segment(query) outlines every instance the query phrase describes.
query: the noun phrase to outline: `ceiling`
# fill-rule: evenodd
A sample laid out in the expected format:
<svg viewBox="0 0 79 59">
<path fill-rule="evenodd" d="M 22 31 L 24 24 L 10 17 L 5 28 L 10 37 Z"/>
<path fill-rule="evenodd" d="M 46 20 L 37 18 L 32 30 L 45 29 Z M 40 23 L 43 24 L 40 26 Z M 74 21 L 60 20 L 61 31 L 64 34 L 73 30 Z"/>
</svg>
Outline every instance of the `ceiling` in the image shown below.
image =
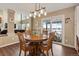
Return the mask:
<svg viewBox="0 0 79 59">
<path fill-rule="evenodd" d="M 4 10 L 7 9 L 12 9 L 16 11 L 15 17 L 16 15 L 15 20 L 16 18 L 19 22 L 21 17 L 21 12 L 23 16 L 22 19 L 26 19 L 27 15 L 28 17 L 29 12 L 35 10 L 35 4 L 33 3 L 0 3 L 0 11 L 4 9 Z M 49 12 L 57 11 L 58 10 L 70 7 L 74 6 L 79 5 L 78 3 L 42 3 L 41 5 L 46 7 L 46 11 Z M 38 4 L 37 3 L 37 5 L 38 5 Z"/>
<path fill-rule="evenodd" d="M 33 3 L 1 3 L 0 5 L 0 9 L 9 8 L 10 9 L 19 10 L 16 12 L 20 12 L 19 11 L 21 12 L 28 13 L 31 11 L 35 10 L 35 4 Z M 41 5 L 46 7 L 47 12 L 50 12 L 58 10 L 65 8 L 67 8 L 73 6 L 78 5 L 78 3 L 42 3 Z"/>
</svg>

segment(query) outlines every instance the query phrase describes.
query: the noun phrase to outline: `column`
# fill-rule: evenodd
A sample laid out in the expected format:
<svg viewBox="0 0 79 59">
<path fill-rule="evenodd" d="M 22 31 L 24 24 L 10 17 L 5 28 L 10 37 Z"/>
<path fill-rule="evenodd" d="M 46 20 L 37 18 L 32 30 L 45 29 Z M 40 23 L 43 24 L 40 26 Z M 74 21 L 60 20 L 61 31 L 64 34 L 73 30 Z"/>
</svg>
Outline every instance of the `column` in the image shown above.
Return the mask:
<svg viewBox="0 0 79 59">
<path fill-rule="evenodd" d="M 8 18 L 8 35 L 13 35 L 14 33 L 14 19 L 15 11 L 10 9 L 7 10 Z"/>
</svg>

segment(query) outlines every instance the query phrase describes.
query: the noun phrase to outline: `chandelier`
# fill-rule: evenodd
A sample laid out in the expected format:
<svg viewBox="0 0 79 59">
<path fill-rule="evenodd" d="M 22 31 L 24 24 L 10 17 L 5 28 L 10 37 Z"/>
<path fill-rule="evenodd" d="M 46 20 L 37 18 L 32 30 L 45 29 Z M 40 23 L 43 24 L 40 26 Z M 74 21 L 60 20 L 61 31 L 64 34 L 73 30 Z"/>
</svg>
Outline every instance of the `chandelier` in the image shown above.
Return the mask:
<svg viewBox="0 0 79 59">
<path fill-rule="evenodd" d="M 35 4 L 35 10 L 34 11 L 30 11 L 29 16 L 28 14 L 27 19 L 32 18 L 30 17 L 36 18 L 37 17 L 46 16 L 47 15 L 46 8 L 46 7 L 41 6 L 40 3 L 39 4 Z"/>
</svg>

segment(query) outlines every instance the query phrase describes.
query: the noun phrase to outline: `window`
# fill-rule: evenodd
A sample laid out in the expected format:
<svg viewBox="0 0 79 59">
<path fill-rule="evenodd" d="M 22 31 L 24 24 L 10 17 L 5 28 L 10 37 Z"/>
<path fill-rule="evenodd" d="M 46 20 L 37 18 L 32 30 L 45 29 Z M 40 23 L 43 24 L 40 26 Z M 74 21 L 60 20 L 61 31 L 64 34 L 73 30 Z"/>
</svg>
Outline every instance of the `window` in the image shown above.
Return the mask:
<svg viewBox="0 0 79 59">
<path fill-rule="evenodd" d="M 15 30 L 25 30 L 26 28 L 26 24 L 16 24 L 15 26 Z"/>
<path fill-rule="evenodd" d="M 49 20 L 44 20 L 43 23 L 43 29 L 47 30 L 49 34 L 50 32 L 50 20 L 48 19 Z"/>
<path fill-rule="evenodd" d="M 30 25 L 29 23 L 25 24 L 18 24 L 14 25 L 15 30 L 22 30 L 29 29 Z"/>
<path fill-rule="evenodd" d="M 46 28 L 46 23 L 44 21 L 43 26 L 43 28 Z"/>
<path fill-rule="evenodd" d="M 26 25 L 26 29 L 27 31 L 30 27 L 30 24 L 28 22 Z"/>
</svg>

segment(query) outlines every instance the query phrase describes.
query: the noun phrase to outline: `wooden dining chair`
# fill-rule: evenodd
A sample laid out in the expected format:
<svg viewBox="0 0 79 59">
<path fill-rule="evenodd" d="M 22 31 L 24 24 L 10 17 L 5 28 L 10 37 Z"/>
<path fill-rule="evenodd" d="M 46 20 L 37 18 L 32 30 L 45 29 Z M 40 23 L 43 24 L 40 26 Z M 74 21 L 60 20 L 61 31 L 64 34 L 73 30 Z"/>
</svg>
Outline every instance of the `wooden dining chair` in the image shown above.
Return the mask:
<svg viewBox="0 0 79 59">
<path fill-rule="evenodd" d="M 20 56 L 22 51 L 24 51 L 24 55 L 26 56 L 26 52 L 31 51 L 32 51 L 32 47 L 28 44 L 26 44 L 26 42 L 24 38 L 23 33 L 18 32 L 18 34 L 17 32 L 20 43 L 20 49 L 19 56 Z"/>
<path fill-rule="evenodd" d="M 46 38 L 44 39 L 48 39 L 48 31 L 47 30 L 43 30 L 41 37 L 43 37 L 43 39 Z M 44 41 L 41 43 L 47 44 L 47 40 L 45 41 Z"/>
<path fill-rule="evenodd" d="M 53 54 L 53 46 L 52 45 L 55 38 L 55 32 L 51 32 L 49 35 L 50 38 L 51 36 L 51 40 L 52 42 L 51 46 L 52 56 Z"/>
<path fill-rule="evenodd" d="M 49 55 L 48 52 L 51 48 L 51 51 L 53 56 L 52 44 L 52 40 L 54 37 L 55 33 L 53 32 L 51 33 L 50 33 L 47 43 L 48 44 L 41 44 L 40 48 L 44 54 L 44 51 L 46 51 L 46 55 Z"/>
<path fill-rule="evenodd" d="M 76 51 L 77 49 L 77 53 L 79 56 L 79 39 L 77 35 L 76 36 L 77 47 Z"/>
</svg>

